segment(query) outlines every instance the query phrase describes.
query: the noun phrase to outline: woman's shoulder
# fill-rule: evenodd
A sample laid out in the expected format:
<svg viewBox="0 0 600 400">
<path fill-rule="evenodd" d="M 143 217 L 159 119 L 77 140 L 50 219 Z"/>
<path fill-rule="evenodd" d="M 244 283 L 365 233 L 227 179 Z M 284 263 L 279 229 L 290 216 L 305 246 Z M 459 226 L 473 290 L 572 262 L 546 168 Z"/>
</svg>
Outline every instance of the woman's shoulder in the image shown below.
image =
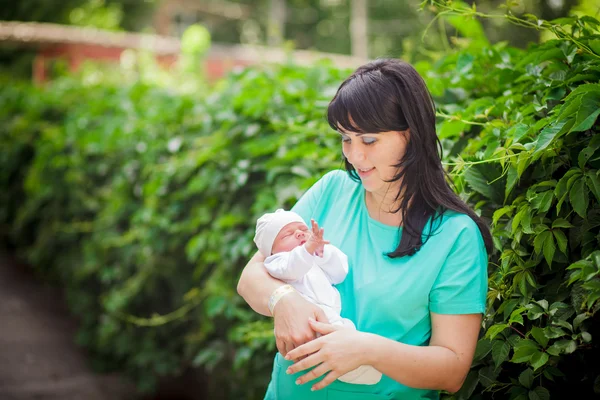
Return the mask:
<svg viewBox="0 0 600 400">
<path fill-rule="evenodd" d="M 481 235 L 478 225 L 469 215 L 451 210 L 446 210 L 439 218 L 440 222 L 438 228 L 443 235 L 453 235 L 457 237 L 460 235 L 465 235 L 469 237 L 473 237 Z"/>
<path fill-rule="evenodd" d="M 482 233 L 478 225 L 469 215 L 451 210 L 446 210 L 442 215 L 437 218 L 433 224 L 432 229 L 433 233 L 429 236 L 424 235 L 427 241 L 431 241 L 431 247 L 440 249 L 443 248 L 466 247 L 472 249 L 479 248 L 482 252 L 486 251 Z"/>
</svg>

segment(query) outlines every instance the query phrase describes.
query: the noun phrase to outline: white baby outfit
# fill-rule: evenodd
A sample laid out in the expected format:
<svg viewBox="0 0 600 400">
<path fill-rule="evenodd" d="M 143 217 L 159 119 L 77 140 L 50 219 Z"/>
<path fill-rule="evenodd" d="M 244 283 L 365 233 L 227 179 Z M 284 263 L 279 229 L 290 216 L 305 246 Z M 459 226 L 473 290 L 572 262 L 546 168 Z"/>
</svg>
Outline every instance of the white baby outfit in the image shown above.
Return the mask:
<svg viewBox="0 0 600 400">
<path fill-rule="evenodd" d="M 264 262 L 265 267 L 270 275 L 289 284 L 305 298 L 323 309 L 328 319 L 331 324 L 356 329 L 354 324 L 350 319 L 340 317 L 341 303 L 339 291 L 332 285 L 340 283 L 344 280 L 348 272 L 348 260 L 346 255 L 335 246 L 328 244 L 324 246 L 323 257 L 312 255 L 307 251 L 304 245 L 298 246 L 291 251 L 277 253 L 270 256 L 273 243 L 280 230 L 286 225 L 292 222 L 304 222 L 301 217 L 294 213 L 280 209 L 273 213 L 266 214 L 257 221 L 256 235 L 254 240 L 262 254 L 268 255 Z M 363 365 L 337 378 L 342 382 L 357 384 L 374 384 L 380 381 L 382 374 L 371 366 Z"/>
</svg>

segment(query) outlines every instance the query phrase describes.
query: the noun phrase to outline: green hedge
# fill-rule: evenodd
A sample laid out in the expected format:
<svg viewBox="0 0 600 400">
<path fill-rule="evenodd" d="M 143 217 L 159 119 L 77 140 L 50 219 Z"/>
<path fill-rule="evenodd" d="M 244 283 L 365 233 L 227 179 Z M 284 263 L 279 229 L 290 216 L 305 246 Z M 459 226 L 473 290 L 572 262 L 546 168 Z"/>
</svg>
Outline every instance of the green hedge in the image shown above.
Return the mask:
<svg viewBox="0 0 600 400">
<path fill-rule="evenodd" d="M 453 160 L 448 163 L 459 192 L 483 215 L 490 219 L 497 253 L 491 258 L 487 314 L 484 322 L 485 336 L 479 341 L 473 367 L 456 399 L 501 397 L 515 399 L 567 398 L 577 392 L 582 399 L 600 395 L 600 354 L 597 337 L 600 333 L 600 204 L 600 131 L 597 121 L 600 109 L 600 23 L 590 16 L 565 18 L 549 22 L 528 14 L 521 20 L 508 13 L 507 18 L 518 24 L 552 31 L 558 39 L 530 46 L 526 51 L 518 51 L 501 43 L 491 46 L 470 46 L 430 65 L 425 63 L 419 67 L 433 88 L 440 88 L 439 114 L 444 120 L 438 132 Z M 452 18 L 477 15 L 473 8 L 451 6 L 450 2 L 439 2 L 440 11 L 448 12 Z"/>
<path fill-rule="evenodd" d="M 324 120 L 325 107 L 348 72 L 322 64 L 307 69 L 290 65 L 238 72 L 208 91 L 196 95 L 180 94 L 142 82 L 117 85 L 64 78 L 41 88 L 5 81 L 0 92 L 0 181 L 8 189 L 0 194 L 1 240 L 9 244 L 42 275 L 66 286 L 69 304 L 82 323 L 77 342 L 89 349 L 98 370 L 120 370 L 135 378 L 142 390 L 152 391 L 159 377 L 179 375 L 188 368 L 199 367 L 207 374 L 209 398 L 261 398 L 269 378 L 274 346 L 271 321 L 252 312 L 234 290 L 242 267 L 254 250 L 252 238 L 255 219 L 266 210 L 289 205 L 325 171 L 342 167 L 338 139 Z M 435 62 L 416 63 L 432 90 L 439 108 L 439 133 L 446 151 L 446 162 L 461 196 L 491 222 L 497 252 L 491 258 L 487 316 L 473 367 L 462 390 L 451 398 L 559 398 L 576 388 L 591 396 L 599 387 L 598 314 L 600 291 L 600 183 L 600 143 L 596 121 L 600 108 L 599 22 L 587 17 L 541 25 L 566 32 L 560 39 L 532 46 L 526 51 L 474 41 Z"/>
<path fill-rule="evenodd" d="M 268 321 L 258 321 L 262 337 L 244 325 L 258 319 L 235 292 L 239 272 L 253 250 L 252 233 L 256 218 L 266 210 L 284 204 L 288 206 L 326 170 L 340 167 L 336 136 L 329 134 L 324 114 L 327 101 L 348 71 L 341 72 L 325 64 L 311 68 L 283 67 L 272 70 L 247 70 L 232 76 L 208 94 L 194 96 L 177 94 L 138 82 L 120 87 L 102 84 L 88 86 L 68 77 L 43 88 L 5 83 L 0 93 L 0 125 L 2 186 L 11 189 L 1 195 L 4 239 L 12 244 L 40 273 L 65 285 L 72 310 L 79 316 L 83 324 L 76 340 L 91 351 L 99 370 L 122 369 L 137 379 L 142 390 L 152 390 L 157 377 L 178 374 L 190 366 L 202 366 L 213 375 L 210 392 L 221 393 L 226 386 L 228 398 L 257 398 L 266 386 L 274 345 L 272 337 L 264 334 Z"/>
</svg>

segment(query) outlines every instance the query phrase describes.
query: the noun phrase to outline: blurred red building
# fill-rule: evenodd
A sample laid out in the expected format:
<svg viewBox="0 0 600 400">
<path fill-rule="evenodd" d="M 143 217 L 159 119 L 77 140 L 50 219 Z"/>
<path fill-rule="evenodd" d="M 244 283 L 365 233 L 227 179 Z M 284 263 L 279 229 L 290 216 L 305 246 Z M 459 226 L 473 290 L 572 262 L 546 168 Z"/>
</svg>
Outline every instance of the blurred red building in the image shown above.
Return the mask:
<svg viewBox="0 0 600 400">
<path fill-rule="evenodd" d="M 48 62 L 54 59 L 65 59 L 71 71 L 75 71 L 84 60 L 119 62 L 123 51 L 130 49 L 151 51 L 160 64 L 168 68 L 177 61 L 180 51 L 180 41 L 177 37 L 135 33 L 106 31 L 97 29 L 45 23 L 0 22 L 0 41 L 34 49 L 36 53 L 32 74 L 34 81 L 43 82 L 48 79 Z M 352 68 L 362 64 L 364 60 L 349 56 L 298 50 L 290 53 L 278 48 L 270 48 L 261 46 L 213 44 L 205 60 L 205 71 L 209 79 L 214 80 L 223 76 L 234 67 L 262 63 L 275 63 L 287 61 L 291 56 L 299 65 L 307 65 L 324 58 L 331 59 L 337 66 Z"/>
</svg>

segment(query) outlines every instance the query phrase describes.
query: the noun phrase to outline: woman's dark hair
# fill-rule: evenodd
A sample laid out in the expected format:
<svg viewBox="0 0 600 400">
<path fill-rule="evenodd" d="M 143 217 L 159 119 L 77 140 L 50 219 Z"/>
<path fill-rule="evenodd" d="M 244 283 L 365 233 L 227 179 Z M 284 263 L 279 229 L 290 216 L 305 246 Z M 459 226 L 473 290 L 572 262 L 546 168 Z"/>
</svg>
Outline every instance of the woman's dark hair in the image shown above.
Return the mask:
<svg viewBox="0 0 600 400">
<path fill-rule="evenodd" d="M 400 204 L 394 212 L 401 211 L 403 231 L 398 247 L 387 255 L 392 258 L 415 254 L 424 243 L 422 238 L 425 225 L 431 216 L 431 225 L 425 241 L 434 233 L 434 223 L 440 224 L 442 215 L 448 210 L 466 214 L 474 220 L 481 232 L 488 254 L 493 251 L 492 238 L 489 228 L 451 188 L 447 174 L 441 163 L 442 147 L 435 130 L 435 105 L 423 79 L 410 64 L 394 59 L 380 59 L 360 67 L 342 83 L 328 107 L 328 122 L 333 129 L 364 133 L 377 133 L 391 131 L 405 131 L 410 127 L 405 154 L 396 166 L 399 172 L 389 182 L 401 181 L 401 186 L 395 198 Z M 361 181 L 355 170 L 344 156 L 345 167 L 353 180 Z"/>
</svg>

